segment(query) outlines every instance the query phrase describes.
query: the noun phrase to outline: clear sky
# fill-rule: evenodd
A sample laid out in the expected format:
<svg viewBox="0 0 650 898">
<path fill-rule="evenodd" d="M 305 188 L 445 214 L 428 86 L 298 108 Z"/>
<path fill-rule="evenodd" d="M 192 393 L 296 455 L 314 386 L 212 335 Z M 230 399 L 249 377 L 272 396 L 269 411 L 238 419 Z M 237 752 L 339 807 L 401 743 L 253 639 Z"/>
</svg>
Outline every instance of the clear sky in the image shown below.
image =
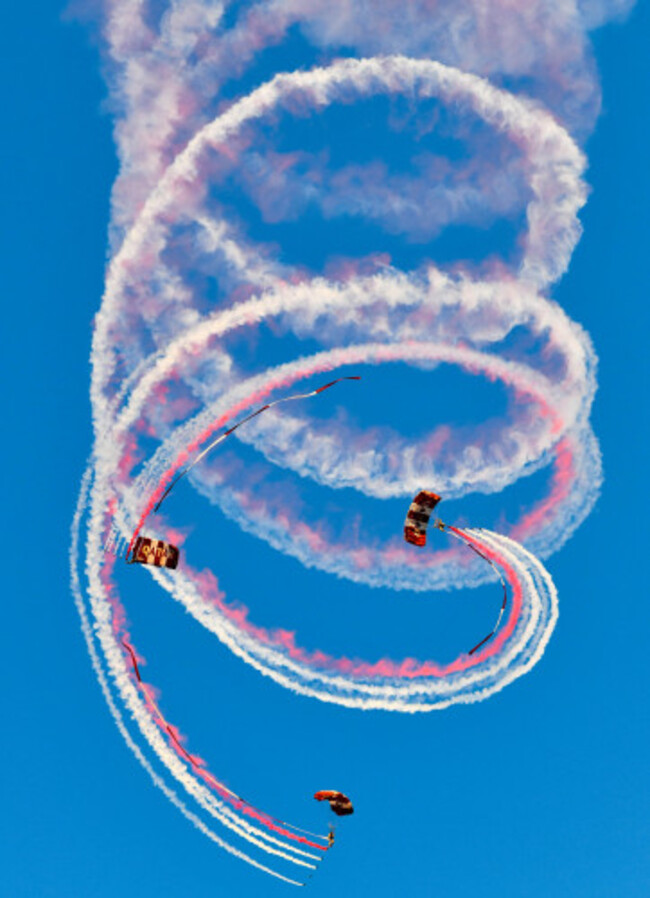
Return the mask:
<svg viewBox="0 0 650 898">
<path fill-rule="evenodd" d="M 648 8 L 639 3 L 626 18 L 589 33 L 603 99 L 599 117 L 570 103 L 581 74 L 542 61 L 528 73 L 506 74 L 485 60 L 474 69 L 519 96 L 528 89 L 567 124 L 588 157 L 589 199 L 579 216 L 584 230 L 565 275 L 545 292 L 591 336 L 598 358 L 598 389 L 590 420 L 604 456 L 601 498 L 566 543 L 544 560 L 559 593 L 560 620 L 535 669 L 485 701 L 422 714 L 354 710 L 294 694 L 245 664 L 187 614 L 141 568 L 120 568 L 115 576 L 135 640 L 166 712 L 221 781 L 270 813 L 317 831 L 327 830 L 328 811 L 310 799 L 316 788 L 343 788 L 355 801 L 356 814 L 339 826 L 337 844 L 308 885 L 313 895 L 538 898 L 645 898 L 650 890 L 650 801 L 646 562 L 649 532 L 643 508 L 648 494 L 647 232 L 649 118 Z M 109 225 L 117 247 L 122 227 L 159 178 L 155 164 L 147 174 L 141 132 L 131 148 L 134 175 L 110 209 L 119 166 L 112 124 L 125 110 L 108 93 L 104 75 L 116 77 L 93 27 L 63 17 L 60 9 L 36 2 L 28 11 L 13 5 L 4 11 L 2 66 L 5 95 L 3 155 L 3 364 L 5 368 L 5 635 L 1 657 L 4 731 L 0 892 L 10 898 L 136 896 L 280 895 L 292 889 L 230 857 L 193 828 L 155 787 L 119 736 L 93 675 L 69 584 L 70 529 L 82 475 L 93 446 L 89 359 L 94 320 L 104 293 Z M 206 162 L 210 209 L 226 209 L 250 245 L 260 243 L 288 269 L 344 279 L 350 258 L 416 272 L 427 258 L 449 271 L 458 257 L 476 267 L 496 258 L 516 266 L 527 195 L 518 158 L 473 123 L 447 118 L 443 103 L 425 111 L 441 133 L 429 160 L 412 106 L 380 99 L 335 107 L 318 122 L 279 117 L 236 149 L 234 172 Z M 245 602 L 254 624 L 291 630 L 305 647 L 370 659 L 411 656 L 449 661 L 486 631 L 498 605 L 497 586 L 430 592 L 373 588 L 301 564 L 226 518 L 215 499 L 186 483 L 170 499 L 169 524 L 187 533 L 185 556 L 215 573 L 229 600 Z M 373 440 L 386 438 L 382 426 L 417 441 L 442 422 L 452 422 L 471 444 L 477 423 L 505 413 L 506 389 L 446 364 L 434 369 L 364 364 L 339 369 L 364 376 L 317 398 L 303 412 L 333 427 L 345 419 Z M 406 52 L 412 23 L 368 17 L 351 44 L 335 39 L 332 21 L 294 29 L 223 86 L 203 111 L 194 107 L 196 84 L 184 96 L 192 129 L 279 72 L 385 51 L 395 33 L 395 51 Z M 276 490 L 296 514 L 329 519 L 334 531 L 356 512 L 378 540 L 400 532 L 409 492 L 383 501 L 350 488 L 333 491 L 294 476 Z M 440 509 L 446 520 L 509 527 L 549 488 L 547 468 L 490 495 L 461 491 Z M 247 376 L 331 344 L 277 325 L 227 345 Z M 485 207 L 446 227 L 444 197 L 425 193 L 442 173 L 444 155 L 490 195 Z M 195 246 L 180 228 L 166 262 L 205 303 L 226 302 L 227 278 L 213 286 Z M 216 472 L 262 471 L 257 448 L 237 444 Z M 401 218 L 382 185 L 423 203 Z M 492 161 L 478 175 L 462 142 Z M 153 122 L 165 111 L 142 101 Z M 321 206 L 300 193 L 306 180 Z M 338 332 L 331 346 L 355 342 Z M 536 345 L 514 347 L 534 358 Z M 165 4 L 151 4 L 152 22 Z M 167 435 L 165 418 L 153 422 Z"/>
</svg>

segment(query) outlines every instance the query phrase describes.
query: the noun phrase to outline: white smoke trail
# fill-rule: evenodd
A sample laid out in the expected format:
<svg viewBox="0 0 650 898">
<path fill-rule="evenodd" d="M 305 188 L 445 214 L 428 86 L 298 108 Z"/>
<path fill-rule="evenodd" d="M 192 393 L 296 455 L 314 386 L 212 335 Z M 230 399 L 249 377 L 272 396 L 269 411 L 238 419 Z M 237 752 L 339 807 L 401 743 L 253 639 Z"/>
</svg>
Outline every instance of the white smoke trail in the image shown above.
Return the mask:
<svg viewBox="0 0 650 898">
<path fill-rule="evenodd" d="M 509 572 L 514 614 L 485 651 L 444 668 L 432 662 L 356 662 L 304 651 L 290 638 L 256 628 L 226 604 L 212 576 L 193 572 L 187 562 L 176 572 L 152 571 L 155 581 L 240 658 L 291 691 L 352 708 L 417 712 L 482 700 L 524 674 L 541 658 L 557 618 L 557 594 L 539 559 L 557 550 L 591 511 L 601 482 L 600 452 L 588 420 L 596 386 L 596 357 L 588 336 L 547 295 L 566 270 L 582 229 L 577 215 L 586 201 L 585 158 L 575 140 L 592 126 L 600 102 L 586 30 L 630 8 L 631 0 L 507 3 L 502 0 L 372 0 L 267 0 L 241 4 L 188 0 L 158 4 L 105 0 L 103 29 L 122 168 L 113 194 L 112 252 L 93 342 L 91 395 L 96 443 L 73 528 L 73 590 L 93 666 L 120 733 L 157 785 L 203 833 L 249 864 L 299 885 L 228 844 L 211 830 L 214 823 L 275 858 L 309 867 L 316 858 L 283 835 L 252 822 L 214 794 L 161 732 L 154 710 L 140 692 L 115 632 L 119 603 L 102 548 L 108 530 L 127 541 L 139 522 L 166 538 L 170 525 L 148 515 L 156 492 L 214 432 L 297 380 L 346 365 L 404 363 L 423 371 L 442 363 L 501 384 L 512 398 L 502 420 L 475 424 L 470 435 L 440 422 L 416 441 L 382 427 L 366 433 L 347 418 L 324 426 L 299 412 L 269 412 L 236 434 L 284 477 L 336 490 L 354 489 L 377 502 L 408 495 L 425 483 L 451 497 L 500 491 L 543 467 L 551 470 L 547 495 L 523 512 L 506 537 L 486 530 L 465 532 Z M 423 591 L 479 585 L 490 574 L 453 551 L 414 556 L 395 538 L 383 544 L 347 534 L 332 541 L 325 519 L 301 520 L 244 475 L 228 483 L 210 456 L 192 471 L 191 482 L 239 526 L 307 565 L 362 584 Z M 326 220 L 339 215 L 364 217 L 393 232 L 422 240 L 453 224 L 475 225 L 520 215 L 518 250 L 499 260 L 441 266 L 428 259 L 406 273 L 379 254 L 318 272 L 284 261 L 251 240 L 219 189 L 232 179 L 267 221 L 285 221 L 312 207 Z M 415 176 L 392 173 L 377 160 L 329 172 L 322 153 L 270 150 L 271 133 L 282 121 L 305 122 L 378 98 L 403 99 L 417 115 Z M 237 350 L 238 342 L 272 326 L 281 337 L 318 343 L 320 350 L 265 370 Z M 264 53 L 297 32 L 321 65 L 262 79 Z M 436 122 L 435 103 L 470 150 L 467 161 L 443 160 L 426 149 Z M 153 767 L 177 781 L 202 816 L 189 809 Z M 79 535 L 85 523 L 85 589 L 79 582 Z"/>
<path fill-rule="evenodd" d="M 540 562 L 519 544 L 499 534 L 470 528 L 463 531 L 481 550 L 491 552 L 508 579 L 515 603 L 510 631 L 497 636 L 503 645 L 489 647 L 475 659 L 465 657 L 444 668 L 431 662 L 419 662 L 409 659 L 399 664 L 384 660 L 372 665 L 331 658 L 313 665 L 309 656 L 292 645 L 274 643 L 272 639 L 260 638 L 259 631 L 242 623 L 240 615 L 230 616 L 224 603 L 218 604 L 200 576 L 190 571 L 169 572 L 154 570 L 152 575 L 192 616 L 237 655 L 264 675 L 297 694 L 360 710 L 386 710 L 412 713 L 442 709 L 458 703 L 467 704 L 482 700 L 494 694 L 530 670 L 541 657 L 553 631 L 558 615 L 557 593 L 549 574 Z"/>
<path fill-rule="evenodd" d="M 103 29 L 109 63 L 108 73 L 118 119 L 116 136 L 124 166 L 114 192 L 113 225 L 119 233 L 130 221 L 187 137 L 199 129 L 224 87 L 238 80 L 269 47 L 282 43 L 291 27 L 299 27 L 305 39 L 322 51 L 368 55 L 395 53 L 428 58 L 484 76 L 514 81 L 525 78 L 525 88 L 581 133 L 589 131 L 599 107 L 599 93 L 586 32 L 627 11 L 634 0 L 567 0 L 560 6 L 553 0 L 520 3 L 486 0 L 419 0 L 406 4 L 397 0 L 335 0 L 273 0 L 239 6 L 231 2 L 171 2 L 154 23 L 147 2 L 112 2 L 105 7 Z M 224 20 L 233 9 L 236 14 L 232 25 Z"/>
<path fill-rule="evenodd" d="M 167 222 L 188 214 L 200 185 L 200 161 L 205 150 L 227 144 L 246 123 L 262 117 L 285 103 L 306 102 L 319 109 L 346 98 L 346 90 L 362 95 L 378 92 L 416 92 L 420 98 L 436 96 L 448 103 L 462 103 L 499 131 L 504 131 L 524 149 L 531 172 L 529 181 L 535 197 L 527 209 L 528 229 L 520 272 L 524 289 L 539 288 L 558 278 L 565 270 L 580 233 L 577 213 L 585 201 L 585 189 L 581 178 L 585 160 L 573 141 L 549 114 L 530 103 L 494 88 L 482 79 L 427 61 L 396 57 L 377 60 L 342 60 L 326 69 L 279 75 L 235 104 L 213 122 L 200 130 L 171 164 L 147 200 L 109 267 L 103 307 L 97 318 L 93 354 L 93 399 L 96 416 L 103 391 L 114 375 L 114 342 L 126 304 L 130 304 L 138 275 L 150 276 L 153 256 L 162 272 Z M 243 263 L 248 278 L 255 277 L 255 264 L 249 256 L 230 251 L 228 243 L 221 249 L 228 254 L 230 264 Z M 160 288 L 166 297 L 180 286 L 175 279 Z M 262 272 L 260 288 L 271 286 L 271 272 Z M 165 299 L 166 319 L 172 314 L 169 302 Z M 179 320 L 187 324 L 189 308 Z M 146 257 L 143 273 L 137 263 Z"/>
<path fill-rule="evenodd" d="M 70 562 L 71 566 L 71 586 L 92 666 L 111 714 L 124 741 L 151 778 L 152 782 L 195 827 L 221 848 L 256 868 L 290 884 L 303 885 L 300 881 L 293 880 L 262 864 L 221 838 L 193 812 L 156 771 L 128 729 L 121 708 L 128 708 L 134 717 L 136 713 L 119 685 L 129 682 L 127 675 L 122 675 L 119 682 L 105 666 L 109 660 L 109 653 L 113 660 L 120 651 L 114 640 L 107 651 L 104 645 L 96 643 L 97 635 L 96 611 L 88 604 L 89 592 L 82 589 L 79 573 L 79 539 L 92 481 L 92 470 L 89 466 L 83 477 L 79 500 L 72 524 Z M 241 821 L 209 793 L 202 796 L 205 809 L 231 831 L 264 849 L 294 862 L 301 862 L 253 838 L 254 828 L 248 825 L 240 826 Z M 178 760 L 163 745 L 161 758 L 176 780 L 193 796 L 201 787 L 184 768 L 179 769 Z M 146 732 L 140 732 L 151 747 L 150 735 L 160 745 L 145 708 L 135 706 L 139 712 L 138 723 Z M 269 839 L 268 834 L 258 831 L 259 836 Z M 296 850 L 290 845 L 286 845 L 290 850 Z M 113 689 L 118 691 L 114 699 Z M 279 840 L 270 840 L 280 844 Z"/>
</svg>

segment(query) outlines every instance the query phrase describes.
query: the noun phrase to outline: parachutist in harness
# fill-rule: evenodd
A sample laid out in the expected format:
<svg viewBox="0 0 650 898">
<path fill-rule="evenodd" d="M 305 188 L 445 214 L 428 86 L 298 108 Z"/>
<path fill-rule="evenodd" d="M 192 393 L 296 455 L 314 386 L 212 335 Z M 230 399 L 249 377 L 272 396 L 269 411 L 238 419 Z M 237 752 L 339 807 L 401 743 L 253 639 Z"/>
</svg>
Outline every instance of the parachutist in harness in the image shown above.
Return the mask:
<svg viewBox="0 0 650 898">
<path fill-rule="evenodd" d="M 425 547 L 427 538 L 427 530 L 429 526 L 432 512 L 441 500 L 440 496 L 433 492 L 421 489 L 417 494 L 410 505 L 404 525 L 404 537 L 407 542 L 419 547 Z M 480 648 L 493 638 L 501 622 L 507 603 L 507 591 L 506 582 L 503 576 L 492 559 L 475 545 L 470 535 L 452 525 L 446 525 L 441 519 L 434 519 L 430 525 L 441 531 L 450 533 L 462 542 L 472 551 L 491 566 L 499 578 L 503 591 L 503 598 L 496 622 L 492 630 L 488 635 L 469 650 L 468 655 L 472 655 Z"/>
<path fill-rule="evenodd" d="M 328 842 L 328 848 L 330 848 L 334 845 L 335 837 L 335 833 L 334 828 L 332 825 L 328 834 L 327 840 Z"/>
</svg>

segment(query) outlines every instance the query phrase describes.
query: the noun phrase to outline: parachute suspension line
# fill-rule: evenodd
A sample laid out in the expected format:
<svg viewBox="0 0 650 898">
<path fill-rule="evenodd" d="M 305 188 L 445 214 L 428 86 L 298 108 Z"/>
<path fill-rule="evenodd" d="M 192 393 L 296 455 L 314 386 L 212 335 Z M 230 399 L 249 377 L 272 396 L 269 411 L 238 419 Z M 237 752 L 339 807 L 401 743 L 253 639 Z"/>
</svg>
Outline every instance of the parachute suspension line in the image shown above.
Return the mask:
<svg viewBox="0 0 650 898">
<path fill-rule="evenodd" d="M 213 449 L 223 441 L 241 426 L 263 412 L 281 403 L 309 398 L 321 393 L 338 383 L 345 380 L 360 380 L 361 376 L 345 376 L 331 381 L 316 389 L 306 393 L 296 394 L 278 399 L 264 405 L 247 416 L 221 434 L 199 453 L 200 454 L 174 478 L 154 507 L 154 513 L 159 510 L 163 502 L 178 482 Z"/>
<path fill-rule="evenodd" d="M 490 633 L 486 636 L 469 650 L 468 654 L 472 655 L 492 638 L 497 631 L 501 622 L 507 603 L 507 584 L 500 570 L 490 557 L 482 552 L 470 541 L 464 537 L 463 531 L 450 525 L 446 525 L 441 521 L 436 521 L 435 524 L 439 529 L 448 531 L 492 567 L 500 580 L 503 590 L 503 600 L 495 623 Z"/>
</svg>

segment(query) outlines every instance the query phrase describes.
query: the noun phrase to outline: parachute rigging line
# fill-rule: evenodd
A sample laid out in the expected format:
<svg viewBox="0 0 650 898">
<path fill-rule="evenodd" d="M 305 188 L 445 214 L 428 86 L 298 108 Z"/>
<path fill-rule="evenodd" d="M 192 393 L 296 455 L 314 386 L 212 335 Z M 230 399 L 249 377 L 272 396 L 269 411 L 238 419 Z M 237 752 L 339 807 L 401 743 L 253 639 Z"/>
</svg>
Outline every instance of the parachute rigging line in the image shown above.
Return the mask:
<svg viewBox="0 0 650 898">
<path fill-rule="evenodd" d="M 494 626 L 489 634 L 469 650 L 468 654 L 472 655 L 493 637 L 498 629 L 502 619 L 507 603 L 507 586 L 504 578 L 500 570 L 490 557 L 482 552 L 468 539 L 466 534 L 461 530 L 450 525 L 445 525 L 441 522 L 436 522 L 440 528 L 447 530 L 485 561 L 494 569 L 501 583 L 503 590 L 503 600 Z"/>
<path fill-rule="evenodd" d="M 441 500 L 441 496 L 428 490 L 419 490 L 409 507 L 404 526 L 404 538 L 406 542 L 419 547 L 425 547 L 427 539 L 427 533 L 430 523 L 431 514 Z M 498 629 L 507 604 L 507 589 L 506 582 L 501 571 L 491 558 L 477 547 L 471 537 L 461 529 L 445 524 L 441 519 L 436 519 L 432 525 L 442 531 L 447 530 L 493 568 L 501 583 L 503 590 L 503 599 L 496 622 L 490 633 L 470 649 L 468 655 L 472 655 L 492 638 Z"/>
</svg>

